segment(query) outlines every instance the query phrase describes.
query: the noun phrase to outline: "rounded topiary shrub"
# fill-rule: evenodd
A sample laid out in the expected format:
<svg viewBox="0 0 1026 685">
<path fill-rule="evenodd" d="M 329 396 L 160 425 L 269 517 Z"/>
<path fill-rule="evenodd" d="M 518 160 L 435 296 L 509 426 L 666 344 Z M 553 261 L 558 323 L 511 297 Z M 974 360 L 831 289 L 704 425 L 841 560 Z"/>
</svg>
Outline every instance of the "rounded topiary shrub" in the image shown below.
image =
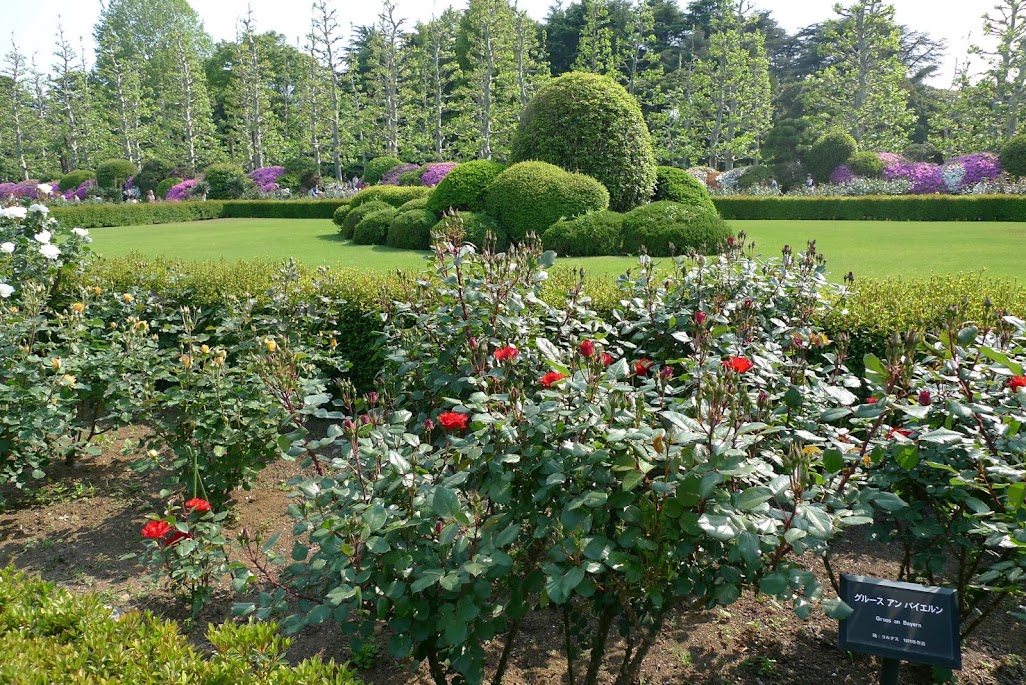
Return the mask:
<svg viewBox="0 0 1026 685">
<path fill-rule="evenodd" d="M 433 227 L 432 232 L 441 232 L 458 225 L 463 232 L 464 242 L 472 244 L 480 250 L 490 247 L 496 252 L 501 252 L 509 249 L 510 243 L 508 235 L 496 219 L 483 212 L 457 211 L 445 216 Z"/>
<path fill-rule="evenodd" d="M 403 164 L 402 160 L 395 157 L 387 156 L 383 156 L 372 159 L 368 162 L 364 174 L 363 181 L 368 184 L 373 184 L 378 183 L 385 174 L 394 168 Z"/>
<path fill-rule="evenodd" d="M 658 166 L 657 171 L 657 183 L 653 200 L 666 200 L 703 207 L 712 212 L 716 211 L 710 196 L 707 186 L 693 174 L 679 168 L 667 166 Z"/>
<path fill-rule="evenodd" d="M 96 169 L 95 175 L 97 182 L 97 186 L 101 188 L 115 188 L 120 190 L 128 179 L 132 177 L 138 172 L 138 168 L 131 161 L 122 159 L 111 159 L 100 163 Z"/>
<path fill-rule="evenodd" d="M 877 153 L 868 151 L 863 151 L 855 154 L 847 161 L 847 165 L 852 172 L 857 176 L 865 178 L 881 178 L 883 174 L 884 166 L 883 162 Z"/>
<path fill-rule="evenodd" d="M 158 159 L 152 159 L 143 163 L 139 171 L 133 178 L 133 184 L 138 187 L 143 194 L 150 190 L 155 190 L 159 183 L 164 179 L 178 175 L 181 175 L 181 171 L 176 169 L 171 163 Z"/>
<path fill-rule="evenodd" d="M 385 209 L 396 209 L 384 201 L 371 201 L 358 206 L 354 206 L 350 203 L 350 210 L 345 216 L 341 227 L 341 231 L 344 237 L 350 239 L 354 239 L 355 229 L 362 219 L 372 213 Z"/>
<path fill-rule="evenodd" d="M 927 162 L 935 164 L 942 164 L 944 161 L 943 153 L 934 145 L 927 143 L 915 143 L 905 148 L 902 154 L 907 160 L 914 162 Z"/>
<path fill-rule="evenodd" d="M 353 208 L 372 201 L 383 201 L 397 208 L 412 200 L 431 194 L 431 189 L 418 186 L 405 186 L 383 185 L 366 188 L 356 193 L 349 201 Z"/>
<path fill-rule="evenodd" d="M 1017 135 L 1007 140 L 1002 147 L 1000 151 L 1000 162 L 1003 169 L 1012 175 L 1017 177 L 1026 176 L 1026 135 Z"/>
<path fill-rule="evenodd" d="M 428 201 L 428 208 L 437 212 L 443 212 L 450 209 L 464 210 L 468 209 L 473 210 L 480 209 L 484 191 L 494 178 L 504 171 L 506 167 L 499 163 L 487 160 L 476 160 L 458 165 L 435 187 Z"/>
<path fill-rule="evenodd" d="M 722 251 L 731 232 L 726 223 L 716 214 L 693 206 L 667 201 L 659 201 L 633 210 L 624 216 L 621 230 L 622 248 L 626 253 L 637 254 L 644 248 L 649 255 L 663 257 L 683 254 L 693 251 L 710 254 Z"/>
<path fill-rule="evenodd" d="M 656 163 L 648 130 L 638 103 L 624 88 L 611 78 L 589 73 L 571 72 L 549 81 L 532 99 L 524 109 L 512 142 L 510 157 L 512 162 L 539 160 L 588 175 L 602 182 L 610 193 L 610 208 L 625 211 L 648 201 L 656 185 Z"/>
<path fill-rule="evenodd" d="M 831 174 L 837 167 L 847 163 L 850 158 L 859 150 L 855 138 L 843 131 L 831 131 L 820 137 L 814 144 L 808 154 L 805 165 L 816 181 L 821 183 L 828 182 Z"/>
<path fill-rule="evenodd" d="M 396 209 L 390 206 L 367 214 L 356 224 L 353 235 L 353 243 L 363 245 L 381 245 L 385 244 L 391 223 L 397 214 Z"/>
<path fill-rule="evenodd" d="M 426 209 L 413 209 L 397 213 L 389 226 L 385 242 L 388 246 L 405 249 L 426 250 L 431 247 L 431 230 L 438 220 L 434 213 Z"/>
<path fill-rule="evenodd" d="M 345 203 L 338 206 L 333 213 L 332 220 L 335 225 L 339 227 L 341 233 L 344 231 L 344 221 L 352 208 L 349 203 Z"/>
<path fill-rule="evenodd" d="M 620 246 L 621 232 L 624 215 L 611 210 L 592 212 L 573 219 L 558 221 L 548 228 L 541 237 L 545 249 L 554 250 L 559 256 L 593 256 L 618 254 Z"/>
<path fill-rule="evenodd" d="M 584 174 L 567 172 L 549 163 L 533 161 L 515 164 L 496 177 L 486 190 L 484 198 L 485 211 L 498 219 L 513 242 L 521 242 L 530 232 L 541 234 L 560 218 L 573 218 L 589 212 L 607 209 L 609 205 L 609 194 L 605 187 L 595 179 Z"/>
<path fill-rule="evenodd" d="M 58 183 L 58 188 L 62 191 L 67 191 L 77 189 L 83 183 L 88 180 L 93 180 L 97 177 L 93 171 L 87 170 L 72 170 L 61 177 Z"/>
<path fill-rule="evenodd" d="M 741 190 L 747 190 L 757 186 L 762 186 L 764 181 L 768 182 L 772 175 L 772 171 L 768 166 L 761 164 L 756 164 L 749 167 L 742 172 L 737 181 L 737 188 Z"/>
<path fill-rule="evenodd" d="M 215 200 L 236 199 L 240 196 L 245 185 L 246 177 L 245 173 L 241 166 L 231 163 L 214 163 L 204 169 L 204 180 L 208 185 L 208 198 Z"/>
<path fill-rule="evenodd" d="M 398 208 L 400 212 L 403 212 L 415 209 L 428 209 L 429 196 L 424 196 L 409 201 L 403 204 Z"/>
<path fill-rule="evenodd" d="M 183 182 L 182 178 L 173 177 L 162 180 L 157 186 L 155 192 L 156 198 L 165 199 L 169 190 L 176 185 Z"/>
</svg>

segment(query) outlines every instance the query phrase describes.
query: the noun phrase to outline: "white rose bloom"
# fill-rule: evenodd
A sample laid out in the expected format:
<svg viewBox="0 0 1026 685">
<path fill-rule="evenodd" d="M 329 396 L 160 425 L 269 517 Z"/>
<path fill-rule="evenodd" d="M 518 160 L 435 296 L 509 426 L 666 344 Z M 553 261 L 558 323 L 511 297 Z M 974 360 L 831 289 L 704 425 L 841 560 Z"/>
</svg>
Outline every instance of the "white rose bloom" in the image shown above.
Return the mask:
<svg viewBox="0 0 1026 685">
<path fill-rule="evenodd" d="M 14 292 L 15 288 L 5 283 L 0 282 L 0 298 L 6 299 L 10 297 Z"/>
<path fill-rule="evenodd" d="M 8 218 L 17 219 L 25 219 L 27 215 L 27 209 L 23 207 L 19 206 L 12 206 L 5 209 L 5 214 Z"/>
<path fill-rule="evenodd" d="M 43 230 L 38 233 L 34 235 L 34 239 L 38 242 L 42 244 L 48 244 L 52 238 L 52 234 L 47 230 Z"/>
<path fill-rule="evenodd" d="M 40 247 L 40 254 L 41 254 L 48 259 L 52 260 L 56 260 L 60 254 L 60 250 L 57 246 L 50 244 L 45 244 Z"/>
<path fill-rule="evenodd" d="M 37 185 L 37 191 L 38 191 L 45 195 L 51 195 L 53 188 L 51 184 L 42 183 Z"/>
<path fill-rule="evenodd" d="M 28 209 L 28 211 L 41 213 L 46 217 L 49 213 L 49 209 L 45 205 L 39 204 L 32 204 Z"/>
<path fill-rule="evenodd" d="M 15 250 L 15 246 L 13 242 L 5 242 L 0 245 L 0 252 L 7 254 L 12 254 Z"/>
<path fill-rule="evenodd" d="M 89 236 L 89 230 L 82 228 L 72 228 L 71 233 L 79 237 L 85 238 Z"/>
</svg>

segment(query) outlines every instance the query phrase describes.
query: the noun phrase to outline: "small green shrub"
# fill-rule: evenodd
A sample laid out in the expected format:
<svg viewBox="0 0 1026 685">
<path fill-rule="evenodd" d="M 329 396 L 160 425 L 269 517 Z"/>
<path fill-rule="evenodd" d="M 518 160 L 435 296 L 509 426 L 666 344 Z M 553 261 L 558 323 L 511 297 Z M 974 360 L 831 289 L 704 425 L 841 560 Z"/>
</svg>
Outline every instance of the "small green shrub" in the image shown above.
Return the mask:
<svg viewBox="0 0 1026 685">
<path fill-rule="evenodd" d="M 368 187 L 358 192 L 350 199 L 350 203 L 354 208 L 371 201 L 383 201 L 397 208 L 414 199 L 425 197 L 431 194 L 431 189 L 417 186 L 401 186 L 384 185 Z"/>
<path fill-rule="evenodd" d="M 332 220 L 335 225 L 339 227 L 340 231 L 343 229 L 345 218 L 352 208 L 350 204 L 346 203 L 338 206 L 335 210 L 333 214 Z"/>
<path fill-rule="evenodd" d="M 805 167 L 800 161 L 795 160 L 791 160 L 774 164 L 772 168 L 774 173 L 774 177 L 777 181 L 781 190 L 787 190 L 801 186 L 805 179 L 808 172 Z"/>
<path fill-rule="evenodd" d="M 510 159 L 513 163 L 534 160 L 548 162 L 564 169 L 589 175 L 603 184 L 610 193 L 610 208 L 624 212 L 649 200 L 656 185 L 656 165 L 648 129 L 638 103 L 623 87 L 610 77 L 587 73 L 571 72 L 550 80 L 532 99 L 524 109 L 511 145 Z"/>
<path fill-rule="evenodd" d="M 434 213 L 426 209 L 412 209 L 397 213 L 388 229 L 385 244 L 389 246 L 403 249 L 426 250 L 431 247 L 431 230 L 438 220 Z"/>
<path fill-rule="evenodd" d="M 487 160 L 476 160 L 458 165 L 435 187 L 429 198 L 427 208 L 439 213 L 452 209 L 463 210 L 480 210 L 485 190 L 492 180 L 505 170 L 505 166 L 499 163 Z"/>
<path fill-rule="evenodd" d="M 390 226 L 397 213 L 396 209 L 389 206 L 367 214 L 355 226 L 353 237 L 353 243 L 361 245 L 385 245 Z"/>
<path fill-rule="evenodd" d="M 667 201 L 659 201 L 633 210 L 624 216 L 621 232 L 624 252 L 638 254 L 644 248 L 649 255 L 662 257 L 696 251 L 706 255 L 722 251 L 731 232 L 725 222 L 717 215 L 700 208 Z"/>
<path fill-rule="evenodd" d="M 545 249 L 553 250 L 560 256 L 586 256 L 613 255 L 619 252 L 624 215 L 610 210 L 592 212 L 573 219 L 558 221 L 548 228 L 542 236 L 542 241 Z"/>
<path fill-rule="evenodd" d="M 128 178 L 132 177 L 138 172 L 138 168 L 131 161 L 122 159 L 109 159 L 99 164 L 96 169 L 96 175 L 97 185 L 102 188 L 115 188 L 120 190 Z"/>
<path fill-rule="evenodd" d="M 416 198 L 405 203 L 398 207 L 399 211 L 402 212 L 417 209 L 427 209 L 430 197 L 431 196 L 425 196 Z"/>
<path fill-rule="evenodd" d="M 507 233 L 493 216 L 480 212 L 459 211 L 445 216 L 433 227 L 432 232 L 445 231 L 457 226 L 462 230 L 464 242 L 472 244 L 480 250 L 490 246 L 495 252 L 501 252 L 510 248 L 510 241 Z"/>
<path fill-rule="evenodd" d="M 669 166 L 658 166 L 657 171 L 657 183 L 653 201 L 665 200 L 697 206 L 715 212 L 715 208 L 713 204 L 707 187 L 693 175 L 684 170 Z"/>
<path fill-rule="evenodd" d="M 1014 176 L 1021 177 L 1026 175 L 1026 135 L 1017 135 L 1007 140 L 1002 147 L 1000 151 L 1000 162 L 1005 171 Z"/>
<path fill-rule="evenodd" d="M 367 184 L 372 185 L 378 183 L 387 172 L 404 163 L 399 158 L 388 156 L 382 156 L 370 160 L 367 164 L 363 180 Z"/>
<path fill-rule="evenodd" d="M 764 181 L 768 181 L 772 176 L 772 171 L 768 166 L 761 164 L 757 164 L 749 167 L 744 171 L 738 179 L 737 187 L 741 190 L 747 190 L 760 185 Z"/>
<path fill-rule="evenodd" d="M 143 195 L 150 190 L 155 190 L 160 182 L 165 179 L 180 174 L 182 171 L 176 171 L 173 165 L 165 161 L 157 159 L 145 161 L 139 171 L 133 178 L 133 184 L 138 187 Z"/>
<path fill-rule="evenodd" d="M 421 177 L 426 169 L 425 167 L 421 167 L 415 170 L 407 172 L 399 176 L 398 181 L 398 185 L 403 186 L 419 186 Z"/>
<path fill-rule="evenodd" d="M 174 186 L 184 181 L 184 179 L 176 177 L 173 177 L 162 180 L 157 186 L 155 192 L 155 196 L 160 199 L 165 199 L 168 192 Z"/>
<path fill-rule="evenodd" d="M 298 157 L 287 160 L 283 166 L 287 179 L 279 178 L 278 183 L 294 191 L 303 188 L 312 188 L 321 181 L 321 171 L 312 158 Z"/>
<path fill-rule="evenodd" d="M 57 187 L 62 191 L 66 191 L 76 189 L 84 182 L 96 178 L 96 174 L 92 171 L 88 170 L 72 170 L 61 177 Z"/>
<path fill-rule="evenodd" d="M 357 206 L 350 205 L 351 209 L 344 218 L 341 231 L 344 237 L 349 239 L 353 239 L 357 225 L 367 216 L 375 212 L 386 209 L 396 209 L 386 202 L 378 200 L 374 200 Z"/>
<path fill-rule="evenodd" d="M 831 174 L 838 166 L 845 164 L 858 150 L 858 145 L 854 138 L 844 131 L 835 130 L 825 134 L 817 140 L 807 155 L 806 166 L 817 182 L 821 183 L 828 182 Z"/>
<path fill-rule="evenodd" d="M 941 165 L 944 161 L 943 155 L 937 147 L 928 143 L 917 143 L 908 146 L 902 153 L 903 157 L 912 162 L 928 162 Z"/>
<path fill-rule="evenodd" d="M 875 152 L 867 151 L 863 151 L 855 154 L 848 160 L 847 165 L 855 175 L 865 178 L 881 178 L 883 175 L 884 166 L 882 161 Z"/>
<path fill-rule="evenodd" d="M 609 194 L 605 187 L 595 179 L 583 174 L 567 172 L 549 163 L 532 161 L 515 164 L 497 176 L 487 188 L 484 199 L 485 210 L 498 219 L 513 242 L 521 242 L 531 233 L 542 233 L 560 218 L 573 218 L 591 211 L 600 211 L 609 207 Z"/>
<path fill-rule="evenodd" d="M 245 177 L 245 173 L 240 165 L 229 163 L 216 163 L 204 168 L 204 181 L 209 185 L 208 198 L 218 200 L 236 199 L 241 196 Z"/>
</svg>

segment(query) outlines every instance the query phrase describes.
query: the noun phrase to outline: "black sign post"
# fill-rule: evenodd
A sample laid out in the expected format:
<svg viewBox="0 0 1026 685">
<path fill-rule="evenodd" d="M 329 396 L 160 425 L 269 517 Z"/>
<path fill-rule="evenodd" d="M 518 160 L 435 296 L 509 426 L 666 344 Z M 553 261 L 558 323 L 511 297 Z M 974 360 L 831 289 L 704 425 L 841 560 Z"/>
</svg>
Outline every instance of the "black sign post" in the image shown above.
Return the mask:
<svg viewBox="0 0 1026 685">
<path fill-rule="evenodd" d="M 839 645 L 841 649 L 877 655 L 883 658 L 880 680 L 881 685 L 897 685 L 901 660 L 955 669 L 961 669 L 958 604 L 955 590 L 844 574 L 841 578 L 841 599 L 853 609 L 853 614 L 840 622 Z"/>
</svg>

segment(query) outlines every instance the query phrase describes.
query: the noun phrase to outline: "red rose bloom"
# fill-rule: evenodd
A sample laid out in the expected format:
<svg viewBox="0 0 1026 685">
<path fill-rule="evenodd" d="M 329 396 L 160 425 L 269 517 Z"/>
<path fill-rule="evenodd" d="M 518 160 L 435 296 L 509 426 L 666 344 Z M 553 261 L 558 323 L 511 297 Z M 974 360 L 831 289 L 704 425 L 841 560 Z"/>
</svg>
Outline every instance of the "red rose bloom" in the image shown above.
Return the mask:
<svg viewBox="0 0 1026 685">
<path fill-rule="evenodd" d="M 1026 376 L 1015 376 L 1010 379 L 1007 384 L 1007 387 L 1014 392 L 1021 388 L 1026 388 Z"/>
<path fill-rule="evenodd" d="M 930 406 L 932 403 L 932 397 L 930 391 L 922 391 L 918 397 L 918 401 L 921 406 Z"/>
<path fill-rule="evenodd" d="M 550 371 L 543 376 L 540 383 L 547 388 L 567 377 L 563 374 L 555 371 Z"/>
<path fill-rule="evenodd" d="M 602 355 L 602 360 L 603 366 L 609 366 L 615 359 L 609 354 L 604 352 Z"/>
<path fill-rule="evenodd" d="M 170 525 L 165 520 L 151 521 L 144 525 L 141 532 L 142 536 L 149 539 L 159 540 L 165 537 L 172 529 Z"/>
<path fill-rule="evenodd" d="M 723 361 L 723 366 L 735 372 L 743 374 L 754 367 L 754 364 L 749 360 L 743 357 L 730 356 L 728 359 Z"/>
<path fill-rule="evenodd" d="M 593 355 L 595 349 L 594 344 L 591 340 L 585 340 L 580 343 L 579 347 L 579 351 L 582 356 L 589 358 Z"/>
<path fill-rule="evenodd" d="M 707 313 L 703 311 L 696 311 L 694 314 L 694 320 L 696 324 L 700 326 L 703 325 L 707 318 Z"/>
<path fill-rule="evenodd" d="M 509 345 L 495 351 L 494 358 L 498 361 L 506 361 L 515 359 L 519 354 L 519 350 L 514 346 Z"/>
<path fill-rule="evenodd" d="M 888 437 L 894 438 L 897 434 L 907 438 L 909 438 L 912 436 L 912 431 L 908 429 L 902 428 L 898 428 L 896 429 L 892 429 L 888 435 Z"/>
<path fill-rule="evenodd" d="M 646 374 L 653 363 L 651 359 L 645 358 L 639 360 L 634 363 L 634 370 L 637 375 L 642 375 Z"/>
<path fill-rule="evenodd" d="M 878 398 L 874 397 L 870 397 L 866 399 L 866 404 L 874 404 L 878 402 Z"/>
<path fill-rule="evenodd" d="M 167 541 L 163 543 L 163 547 L 169 547 L 173 546 L 179 542 L 184 539 L 192 539 L 193 537 L 191 534 L 176 530 Z"/>
<path fill-rule="evenodd" d="M 185 507 L 186 511 L 190 512 L 203 513 L 210 512 L 212 508 L 209 502 L 200 498 L 193 498 L 185 502 Z"/>
<path fill-rule="evenodd" d="M 463 429 L 467 429 L 468 415 L 455 412 L 444 412 L 437 417 L 439 422 L 446 430 Z"/>
</svg>

